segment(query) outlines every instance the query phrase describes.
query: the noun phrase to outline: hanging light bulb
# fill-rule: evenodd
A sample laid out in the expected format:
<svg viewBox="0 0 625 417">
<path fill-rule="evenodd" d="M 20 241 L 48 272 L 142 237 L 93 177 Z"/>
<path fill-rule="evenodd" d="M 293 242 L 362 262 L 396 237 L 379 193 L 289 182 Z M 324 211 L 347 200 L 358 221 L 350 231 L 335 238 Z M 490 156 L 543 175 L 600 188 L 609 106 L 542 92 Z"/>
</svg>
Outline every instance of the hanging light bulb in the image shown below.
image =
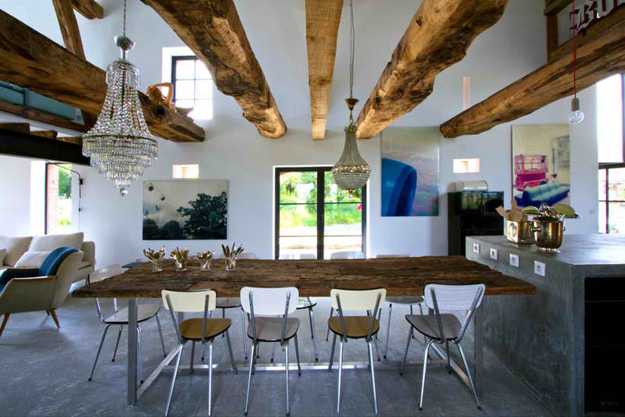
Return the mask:
<svg viewBox="0 0 625 417">
<path fill-rule="evenodd" d="M 582 123 L 585 117 L 584 113 L 581 110 L 580 101 L 577 96 L 576 81 L 577 47 L 577 36 L 578 32 L 577 27 L 577 21 L 575 17 L 576 14 L 575 1 L 572 1 L 571 22 L 572 51 L 573 51 L 572 61 L 573 91 L 574 96 L 571 102 L 571 111 L 569 117 L 569 123 L 573 125 Z"/>
<path fill-rule="evenodd" d="M 356 132 L 357 128 L 353 120 L 353 110 L 358 101 L 353 96 L 353 78 L 354 70 L 355 38 L 353 8 L 353 2 L 350 0 L 351 44 L 349 70 L 350 97 L 346 101 L 349 111 L 349 123 L 345 130 L 345 143 L 343 151 L 338 161 L 332 169 L 334 179 L 339 188 L 352 192 L 361 188 L 366 185 L 371 171 L 370 167 L 366 160 L 360 155 L 356 138 Z"/>
<path fill-rule="evenodd" d="M 128 195 L 128 188 L 133 180 L 143 175 L 144 171 L 158 155 L 158 143 L 147 127 L 137 91 L 139 73 L 136 67 L 126 59 L 126 53 L 134 47 L 134 42 L 126 36 L 126 0 L 124 0 L 123 11 L 123 35 L 115 37 L 115 42 L 121 51 L 121 57 L 108 66 L 106 76 L 107 90 L 102 109 L 93 128 L 83 135 L 83 155 L 90 157 L 90 164 L 107 178 L 112 181 L 119 190 L 122 197 Z"/>
</svg>

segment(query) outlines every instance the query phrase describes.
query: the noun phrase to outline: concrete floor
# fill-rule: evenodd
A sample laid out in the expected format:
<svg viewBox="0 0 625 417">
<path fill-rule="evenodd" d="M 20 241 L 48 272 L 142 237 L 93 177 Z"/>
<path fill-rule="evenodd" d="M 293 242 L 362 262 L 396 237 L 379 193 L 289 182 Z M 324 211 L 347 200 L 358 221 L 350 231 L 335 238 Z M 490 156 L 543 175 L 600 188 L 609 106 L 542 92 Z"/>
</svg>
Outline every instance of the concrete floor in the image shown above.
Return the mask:
<svg viewBox="0 0 625 417">
<path fill-rule="evenodd" d="M 92 383 L 87 380 L 103 327 L 97 319 L 93 300 L 70 298 L 58 312 L 62 328 L 58 331 L 44 313 L 26 313 L 12 316 L 0 341 L 0 416 L 162 416 L 171 374 L 164 372 L 134 407 L 126 406 L 126 340 L 124 331 L 117 361 L 111 362 L 116 331 L 110 331 Z M 423 412 L 418 410 L 417 404 L 421 367 L 410 368 L 403 377 L 390 370 L 376 372 L 380 416 L 545 416 L 549 414 L 534 398 L 530 392 L 487 352 L 485 358 L 485 371 L 481 380 L 483 410 L 477 410 L 471 393 L 455 375 L 449 375 L 443 366 L 429 367 Z M 304 371 L 300 377 L 293 371 L 290 376 L 291 416 L 335 416 L 337 371 Z M 284 416 L 284 374 L 280 372 L 259 372 L 254 376 L 249 416 Z M 183 373 L 178 377 L 170 416 L 207 416 L 207 375 L 197 371 L 194 375 Z M 220 372 L 215 374 L 213 386 L 213 416 L 243 416 L 247 373 Z M 349 370 L 344 372 L 342 416 L 373 416 L 368 370 Z M 146 376 L 162 358 L 156 325 L 154 321 L 143 324 L 143 347 Z M 389 360 L 400 360 L 408 330 L 401 307 L 395 307 Z M 328 361 L 331 345 L 324 338 L 329 305 L 327 300 L 321 299 L 316 309 L 316 334 L 319 339 L 320 361 Z M 298 313 L 302 320 L 300 339 L 302 362 L 313 361 L 307 317 L 304 311 Z M 240 312 L 233 309 L 231 334 L 235 358 L 243 360 Z M 351 340 L 345 347 L 345 360 L 366 361 L 366 344 Z M 173 348 L 175 341 L 173 326 L 165 311 L 160 312 L 167 348 Z M 227 351 L 223 340 L 215 343 L 215 361 L 226 364 Z M 415 341 L 408 356 L 413 360 L 422 357 L 422 346 Z M 267 361 L 272 349 L 266 345 L 261 350 L 261 361 Z M 471 340 L 466 340 L 467 354 L 472 358 Z M 186 349 L 182 362 L 188 365 L 190 349 Z M 384 348 L 385 332 L 381 332 L 380 349 Z M 276 358 L 281 358 L 280 351 L 276 349 Z M 295 360 L 293 348 L 290 357 Z"/>
</svg>

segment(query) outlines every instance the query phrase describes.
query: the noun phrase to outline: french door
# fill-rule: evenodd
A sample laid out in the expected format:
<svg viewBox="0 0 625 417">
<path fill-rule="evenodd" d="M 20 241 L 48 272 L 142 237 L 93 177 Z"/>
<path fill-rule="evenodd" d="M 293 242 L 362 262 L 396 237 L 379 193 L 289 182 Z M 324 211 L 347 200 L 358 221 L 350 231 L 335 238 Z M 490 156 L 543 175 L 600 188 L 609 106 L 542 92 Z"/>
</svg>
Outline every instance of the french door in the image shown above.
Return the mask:
<svg viewBox="0 0 625 417">
<path fill-rule="evenodd" d="M 366 239 L 366 186 L 352 193 L 339 189 L 334 180 L 330 167 L 288 167 L 290 168 L 275 168 L 275 259 L 329 259 L 334 252 L 345 251 L 365 252 Z"/>
</svg>

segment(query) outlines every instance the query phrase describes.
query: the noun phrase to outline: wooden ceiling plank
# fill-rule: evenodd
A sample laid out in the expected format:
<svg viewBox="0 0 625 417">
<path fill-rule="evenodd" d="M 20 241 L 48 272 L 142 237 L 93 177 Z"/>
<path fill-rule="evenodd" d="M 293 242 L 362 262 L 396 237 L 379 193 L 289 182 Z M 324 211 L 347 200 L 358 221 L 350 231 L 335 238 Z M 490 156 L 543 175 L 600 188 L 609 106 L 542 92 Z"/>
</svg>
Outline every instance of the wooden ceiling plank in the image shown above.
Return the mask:
<svg viewBox="0 0 625 417">
<path fill-rule="evenodd" d="M 99 114 L 106 94 L 105 71 L 78 57 L 0 9 L 0 75 L 1 80 L 21 86 L 93 114 Z M 193 123 L 192 119 L 171 110 L 159 103 L 154 103 L 145 94 L 138 92 L 147 124 L 154 135 L 177 142 L 196 142 L 204 140 L 204 130 Z"/>
<path fill-rule="evenodd" d="M 21 133 L 28 134 L 30 133 L 30 125 L 29 123 L 19 122 L 8 122 L 6 123 L 0 123 L 0 130 L 4 130 L 8 131 Z"/>
<path fill-rule="evenodd" d="M 556 15 L 566 8 L 566 7 L 570 6 L 573 0 L 545 0 L 545 6 L 544 15 Z"/>
<path fill-rule="evenodd" d="M 241 22 L 233 0 L 141 0 L 154 9 L 208 68 L 218 89 L 223 93 L 234 97 L 242 109 L 244 117 L 255 125 L 261 135 L 270 138 L 280 138 L 285 134 L 287 129 L 264 75 L 249 42 Z"/>
<path fill-rule="evenodd" d="M 57 115 L 36 109 L 20 105 L 7 102 L 0 100 L 0 111 L 16 115 L 27 119 L 44 123 L 57 127 L 73 130 L 81 132 L 85 132 L 89 129 L 86 125 L 77 123 Z"/>
<path fill-rule="evenodd" d="M 357 121 L 357 137 L 362 138 L 370 138 L 377 134 L 398 118 L 411 111 L 431 94 L 436 76 L 446 68 L 463 59 L 472 41 L 481 33 L 496 23 L 503 13 L 508 0 L 423 0 L 421 4 L 392 55 L 391 61 L 387 64 L 381 76 L 362 109 Z"/>
<path fill-rule="evenodd" d="M 85 55 L 81 38 L 80 32 L 72 4 L 70 0 L 52 0 L 66 49 L 83 59 L 85 59 Z"/>
<path fill-rule="evenodd" d="M 573 94 L 572 57 L 568 54 L 561 51 L 570 51 L 568 44 L 564 44 L 554 53 L 555 59 L 451 119 L 441 125 L 441 131 L 445 137 L 452 138 L 464 135 L 478 134 L 488 130 L 497 125 L 517 119 L 558 100 Z M 625 7 L 600 20 L 604 21 L 590 26 L 584 34 L 580 34 L 577 40 L 577 59 L 576 70 L 578 92 L 611 75 L 625 71 Z"/>
<path fill-rule="evenodd" d="M 102 19 L 104 15 L 103 8 L 94 0 L 71 0 L 73 8 L 77 11 L 83 16 L 88 19 Z"/>
<path fill-rule="evenodd" d="M 58 132 L 53 130 L 39 130 L 35 131 L 31 131 L 30 134 L 34 136 L 40 137 L 48 139 L 56 139 L 58 135 Z"/>
<path fill-rule="evenodd" d="M 308 63 L 308 74 L 311 109 L 312 135 L 313 139 L 324 139 L 330 102 L 331 88 L 336 55 L 337 39 L 343 5 L 343 0 L 306 0 L 305 4 L 306 12 L 306 32 Z"/>
</svg>

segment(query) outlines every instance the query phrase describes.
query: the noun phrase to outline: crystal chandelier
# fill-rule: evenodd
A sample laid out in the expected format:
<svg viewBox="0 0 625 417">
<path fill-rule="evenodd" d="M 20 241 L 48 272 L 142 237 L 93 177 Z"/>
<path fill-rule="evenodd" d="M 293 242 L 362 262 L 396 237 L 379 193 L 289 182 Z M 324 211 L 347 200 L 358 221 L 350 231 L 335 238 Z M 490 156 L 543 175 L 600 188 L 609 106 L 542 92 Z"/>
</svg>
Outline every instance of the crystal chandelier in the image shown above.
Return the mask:
<svg viewBox="0 0 625 417">
<path fill-rule="evenodd" d="M 353 191 L 362 188 L 367 183 L 371 170 L 368 164 L 360 154 L 358 148 L 356 137 L 356 132 L 357 128 L 353 120 L 353 110 L 358 101 L 353 96 L 353 86 L 355 38 L 353 8 L 353 1 L 350 1 L 351 45 L 349 67 L 349 72 L 350 96 L 346 101 L 349 111 L 349 123 L 345 130 L 345 145 L 341 157 L 335 165 L 332 170 L 335 182 L 342 189 Z"/>
<path fill-rule="evenodd" d="M 93 128 L 83 135 L 83 155 L 90 157 L 90 164 L 115 184 L 124 198 L 128 193 L 128 188 L 133 180 L 143 175 L 144 171 L 158 155 L 158 144 L 155 137 L 151 134 L 146 124 L 137 91 L 139 73 L 137 68 L 126 59 L 126 53 L 134 47 L 134 42 L 126 36 L 126 0 L 123 2 L 123 35 L 115 37 L 115 43 L 121 50 L 121 58 L 108 65 L 106 74 L 107 92 L 102 109 Z"/>
</svg>

